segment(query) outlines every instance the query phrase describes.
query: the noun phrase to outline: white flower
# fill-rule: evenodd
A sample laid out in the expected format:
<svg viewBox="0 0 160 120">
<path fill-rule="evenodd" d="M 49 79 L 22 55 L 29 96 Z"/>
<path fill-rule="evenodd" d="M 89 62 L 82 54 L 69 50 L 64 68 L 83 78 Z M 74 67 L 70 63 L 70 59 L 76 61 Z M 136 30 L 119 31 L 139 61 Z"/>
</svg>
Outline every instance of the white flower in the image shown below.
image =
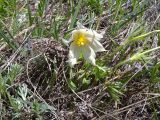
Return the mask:
<svg viewBox="0 0 160 120">
<path fill-rule="evenodd" d="M 78 27 L 77 29 L 72 31 L 71 41 L 72 41 L 70 45 L 69 54 L 69 59 L 68 61 L 70 65 L 71 66 L 73 67 L 77 62 L 78 59 L 82 54 L 85 59 L 85 60 L 94 65 L 96 65 L 95 60 L 96 54 L 94 53 L 98 52 L 105 51 L 105 50 L 101 43 L 99 42 L 102 37 L 103 39 L 103 36 L 102 35 L 97 33 L 96 31 L 89 29 L 85 28 L 85 27 L 78 23 L 77 25 Z"/>
</svg>

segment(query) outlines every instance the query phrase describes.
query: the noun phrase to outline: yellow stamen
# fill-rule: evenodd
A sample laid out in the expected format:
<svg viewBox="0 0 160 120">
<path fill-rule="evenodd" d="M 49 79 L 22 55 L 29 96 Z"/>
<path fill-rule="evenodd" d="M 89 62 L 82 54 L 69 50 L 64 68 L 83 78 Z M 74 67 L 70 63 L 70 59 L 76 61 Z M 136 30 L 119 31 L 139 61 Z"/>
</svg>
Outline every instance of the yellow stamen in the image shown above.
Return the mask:
<svg viewBox="0 0 160 120">
<path fill-rule="evenodd" d="M 76 31 L 78 32 L 74 33 L 73 38 L 74 41 L 77 46 L 82 46 L 86 45 L 88 41 L 85 35 L 86 34 L 80 31 Z"/>
</svg>

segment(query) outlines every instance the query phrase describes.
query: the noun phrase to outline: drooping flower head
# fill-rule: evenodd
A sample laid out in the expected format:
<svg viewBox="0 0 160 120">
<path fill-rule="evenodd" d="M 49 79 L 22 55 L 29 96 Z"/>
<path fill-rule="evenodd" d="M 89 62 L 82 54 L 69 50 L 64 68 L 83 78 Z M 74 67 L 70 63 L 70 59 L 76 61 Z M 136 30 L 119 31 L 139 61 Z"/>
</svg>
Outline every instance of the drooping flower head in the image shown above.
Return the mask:
<svg viewBox="0 0 160 120">
<path fill-rule="evenodd" d="M 99 34 L 95 31 L 94 30 L 85 28 L 85 27 L 78 23 L 77 28 L 77 29 L 72 31 L 71 42 L 69 52 L 69 61 L 68 59 L 70 66 L 74 66 L 77 62 L 77 61 L 81 54 L 82 54 L 85 60 L 94 65 L 96 65 L 95 60 L 96 54 L 94 53 L 98 52 L 105 51 L 104 47 L 102 45 L 99 41 L 103 38 L 103 35 Z"/>
</svg>

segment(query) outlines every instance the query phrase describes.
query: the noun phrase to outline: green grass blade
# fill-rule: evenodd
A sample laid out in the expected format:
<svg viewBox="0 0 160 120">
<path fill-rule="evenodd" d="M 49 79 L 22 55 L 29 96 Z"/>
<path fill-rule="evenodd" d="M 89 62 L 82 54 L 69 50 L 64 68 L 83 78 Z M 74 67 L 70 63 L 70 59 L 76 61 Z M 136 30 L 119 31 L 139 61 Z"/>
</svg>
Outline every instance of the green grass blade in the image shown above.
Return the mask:
<svg viewBox="0 0 160 120">
<path fill-rule="evenodd" d="M 79 4 L 75 7 L 75 10 L 74 15 L 72 15 L 70 27 L 68 28 L 72 29 L 76 21 L 76 19 L 80 10 L 81 4 L 82 4 L 82 0 L 81 0 L 77 3 Z"/>
<path fill-rule="evenodd" d="M 3 41 L 6 42 L 9 46 L 10 47 L 15 50 L 17 47 L 17 45 L 6 36 L 4 32 L 0 30 L 0 38 L 3 38 Z"/>
</svg>

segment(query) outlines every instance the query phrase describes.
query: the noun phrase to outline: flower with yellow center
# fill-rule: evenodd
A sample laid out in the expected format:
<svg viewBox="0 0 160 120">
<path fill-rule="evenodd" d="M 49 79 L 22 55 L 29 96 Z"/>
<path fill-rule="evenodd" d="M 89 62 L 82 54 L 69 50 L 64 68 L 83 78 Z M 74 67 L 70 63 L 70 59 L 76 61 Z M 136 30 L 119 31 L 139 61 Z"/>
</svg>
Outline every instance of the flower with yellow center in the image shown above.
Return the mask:
<svg viewBox="0 0 160 120">
<path fill-rule="evenodd" d="M 105 50 L 101 43 L 99 42 L 102 37 L 103 39 L 103 36 L 102 35 L 97 33 L 96 31 L 89 29 L 88 29 L 81 25 L 78 29 L 72 31 L 71 41 L 72 41 L 70 45 L 69 56 L 69 61 L 68 59 L 70 66 L 74 66 L 77 62 L 77 60 L 80 56 L 82 54 L 85 59 L 85 60 L 94 65 L 96 65 L 95 60 L 96 54 L 94 53 L 98 52 L 105 51 Z"/>
</svg>

